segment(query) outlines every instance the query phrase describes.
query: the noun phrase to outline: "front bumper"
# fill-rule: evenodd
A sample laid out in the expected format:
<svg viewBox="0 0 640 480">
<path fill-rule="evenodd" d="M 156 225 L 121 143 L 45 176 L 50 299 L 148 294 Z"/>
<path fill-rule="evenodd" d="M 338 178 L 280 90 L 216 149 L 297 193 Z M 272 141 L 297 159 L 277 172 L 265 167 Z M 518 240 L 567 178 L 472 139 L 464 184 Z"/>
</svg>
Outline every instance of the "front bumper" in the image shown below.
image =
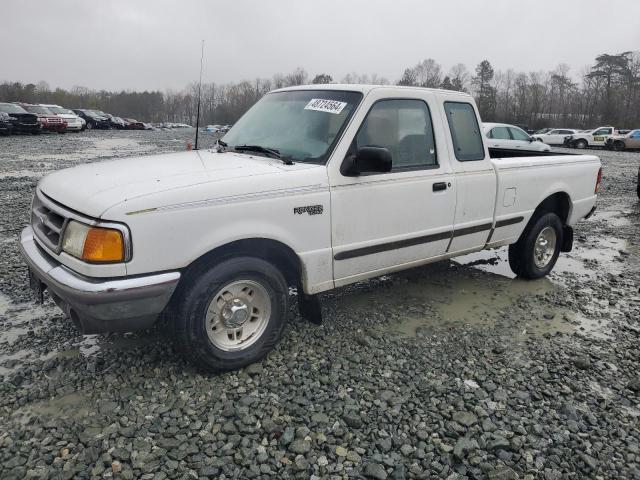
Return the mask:
<svg viewBox="0 0 640 480">
<path fill-rule="evenodd" d="M 167 306 L 180 278 L 180 272 L 172 272 L 124 278 L 91 278 L 75 273 L 49 256 L 35 241 L 33 229 L 29 226 L 22 231 L 20 239 L 21 254 L 34 276 L 46 286 L 56 304 L 68 315 L 85 334 L 108 332 L 126 332 L 149 328 L 157 319 Z"/>
<path fill-rule="evenodd" d="M 42 127 L 40 123 L 36 123 L 31 123 L 33 124 L 25 123 L 19 123 L 15 125 L 15 131 L 23 133 L 38 133 L 42 131 Z"/>
<path fill-rule="evenodd" d="M 67 127 L 66 123 L 55 124 L 49 123 L 43 123 L 42 128 L 46 131 L 61 132 L 66 131 Z"/>
</svg>

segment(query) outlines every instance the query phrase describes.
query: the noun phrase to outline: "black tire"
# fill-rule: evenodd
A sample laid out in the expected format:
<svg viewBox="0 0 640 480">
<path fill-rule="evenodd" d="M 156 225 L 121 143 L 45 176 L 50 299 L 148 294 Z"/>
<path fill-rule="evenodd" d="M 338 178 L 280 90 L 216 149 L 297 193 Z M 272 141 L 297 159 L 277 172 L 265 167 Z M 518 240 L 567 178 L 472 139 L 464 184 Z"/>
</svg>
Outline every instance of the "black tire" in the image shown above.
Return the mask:
<svg viewBox="0 0 640 480">
<path fill-rule="evenodd" d="M 620 141 L 617 141 L 613 143 L 613 150 L 616 151 L 621 151 L 625 149 L 625 145 L 624 143 Z"/>
<path fill-rule="evenodd" d="M 554 267 L 560 252 L 563 238 L 563 232 L 562 223 L 558 215 L 552 212 L 541 212 L 532 219 L 527 226 L 519 239 L 516 243 L 509 246 L 509 264 L 513 272 L 519 277 L 530 279 L 537 279 L 546 276 Z M 549 261 L 542 267 L 536 264 L 534 257 L 536 241 L 540 233 L 547 227 L 552 228 L 555 232 L 556 239 L 553 254 Z"/>
<path fill-rule="evenodd" d="M 574 144 L 575 148 L 580 149 L 586 149 L 588 146 L 588 144 L 586 140 L 581 139 L 581 140 L 576 141 Z"/>
<path fill-rule="evenodd" d="M 281 337 L 287 321 L 289 296 L 287 282 L 277 267 L 262 259 L 250 257 L 239 257 L 226 260 L 209 268 L 202 268 L 190 273 L 180 291 L 170 319 L 172 323 L 175 342 L 185 358 L 197 367 L 208 372 L 218 372 L 238 369 L 260 360 L 272 350 Z M 270 300 L 270 314 L 265 328 L 256 340 L 246 348 L 233 351 L 227 351 L 217 346 L 209 339 L 206 323 L 206 314 L 210 303 L 222 288 L 238 280 L 255 282 L 264 288 Z"/>
<path fill-rule="evenodd" d="M 91 122 L 87 122 L 86 127 L 87 130 L 89 130 L 93 129 L 93 126 Z"/>
</svg>

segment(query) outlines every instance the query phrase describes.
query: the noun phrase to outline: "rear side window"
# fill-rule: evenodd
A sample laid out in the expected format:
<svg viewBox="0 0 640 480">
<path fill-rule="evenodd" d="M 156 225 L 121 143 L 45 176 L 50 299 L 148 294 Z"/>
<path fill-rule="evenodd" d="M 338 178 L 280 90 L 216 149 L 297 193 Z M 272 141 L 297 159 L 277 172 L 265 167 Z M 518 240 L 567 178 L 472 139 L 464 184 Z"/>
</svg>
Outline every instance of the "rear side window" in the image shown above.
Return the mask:
<svg viewBox="0 0 640 480">
<path fill-rule="evenodd" d="M 511 137 L 507 128 L 505 127 L 495 127 L 490 131 L 489 138 L 496 139 L 512 140 L 511 139 Z"/>
<path fill-rule="evenodd" d="M 456 158 L 460 161 L 472 161 L 483 160 L 485 157 L 481 133 L 474 110 L 471 104 L 460 102 L 445 102 L 444 105 L 451 134 Z"/>
</svg>

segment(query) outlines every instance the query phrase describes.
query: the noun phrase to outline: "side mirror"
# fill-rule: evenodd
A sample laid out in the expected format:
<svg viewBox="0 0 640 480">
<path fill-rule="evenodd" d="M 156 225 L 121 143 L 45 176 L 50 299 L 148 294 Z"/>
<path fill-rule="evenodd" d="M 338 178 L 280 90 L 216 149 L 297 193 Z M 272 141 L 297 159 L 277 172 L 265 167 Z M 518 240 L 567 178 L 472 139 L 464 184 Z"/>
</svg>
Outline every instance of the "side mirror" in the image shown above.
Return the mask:
<svg viewBox="0 0 640 480">
<path fill-rule="evenodd" d="M 392 156 L 390 152 L 387 148 L 374 146 L 363 146 L 358 149 L 357 153 L 346 158 L 341 167 L 341 173 L 346 176 L 357 176 L 364 173 L 386 173 L 392 171 Z"/>
</svg>

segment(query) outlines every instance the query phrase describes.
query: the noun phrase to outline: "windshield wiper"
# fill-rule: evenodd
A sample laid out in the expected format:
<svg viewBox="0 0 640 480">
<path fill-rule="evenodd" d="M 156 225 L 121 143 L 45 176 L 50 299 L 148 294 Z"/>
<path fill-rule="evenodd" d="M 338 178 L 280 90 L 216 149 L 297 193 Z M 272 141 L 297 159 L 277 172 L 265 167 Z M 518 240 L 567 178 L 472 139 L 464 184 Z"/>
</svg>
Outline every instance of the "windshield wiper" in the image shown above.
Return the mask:
<svg viewBox="0 0 640 480">
<path fill-rule="evenodd" d="M 289 158 L 283 157 L 279 151 L 275 149 L 265 147 L 258 145 L 238 145 L 232 148 L 237 151 L 250 151 L 265 154 L 273 158 L 277 158 L 287 165 L 293 165 L 293 162 Z"/>
</svg>

